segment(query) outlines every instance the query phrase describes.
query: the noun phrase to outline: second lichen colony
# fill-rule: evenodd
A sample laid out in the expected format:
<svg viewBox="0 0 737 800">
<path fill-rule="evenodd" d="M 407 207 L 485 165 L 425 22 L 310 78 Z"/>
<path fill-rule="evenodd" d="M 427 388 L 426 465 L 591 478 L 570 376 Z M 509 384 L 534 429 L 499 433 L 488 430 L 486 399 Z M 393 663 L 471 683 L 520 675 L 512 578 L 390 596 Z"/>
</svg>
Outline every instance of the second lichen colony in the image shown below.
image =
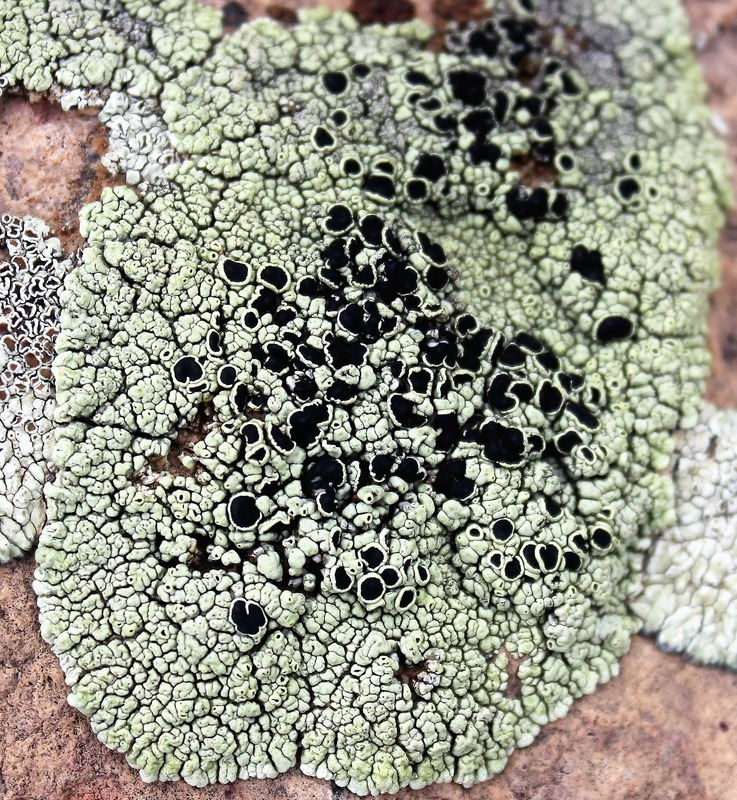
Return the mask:
<svg viewBox="0 0 737 800">
<path fill-rule="evenodd" d="M 451 33 L 443 53 L 430 52 L 422 25 L 361 29 L 346 15 L 311 14 L 290 29 L 262 19 L 222 39 L 215 12 L 189 3 L 74 3 L 1 5 L 0 60 L 8 86 L 62 90 L 64 106 L 99 104 L 112 138 L 108 164 L 125 173 L 131 186 L 107 190 L 80 214 L 86 245 L 65 281 L 55 366 L 59 429 L 36 583 L 43 630 L 67 672 L 72 704 L 88 715 L 101 741 L 125 754 L 146 780 L 183 778 L 194 784 L 276 775 L 294 765 L 365 794 L 452 780 L 469 785 L 501 770 L 510 752 L 613 673 L 638 623 L 625 602 L 638 585 L 649 537 L 673 519 L 671 478 L 666 475 L 673 429 L 696 418 L 708 361 L 703 341 L 706 295 L 715 277 L 714 241 L 725 197 L 721 149 L 711 137 L 681 13 L 672 2 L 497 3 L 490 21 Z"/>
</svg>

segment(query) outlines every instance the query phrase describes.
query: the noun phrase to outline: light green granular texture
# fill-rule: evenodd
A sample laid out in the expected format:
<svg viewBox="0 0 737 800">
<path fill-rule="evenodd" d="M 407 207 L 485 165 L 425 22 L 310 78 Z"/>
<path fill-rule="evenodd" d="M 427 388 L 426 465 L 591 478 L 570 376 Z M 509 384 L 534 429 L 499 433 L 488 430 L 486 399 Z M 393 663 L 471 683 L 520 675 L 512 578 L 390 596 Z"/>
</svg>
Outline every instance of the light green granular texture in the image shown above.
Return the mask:
<svg viewBox="0 0 737 800">
<path fill-rule="evenodd" d="M 117 150 L 111 162 L 139 186 L 110 189 L 80 212 L 86 247 L 65 282 L 55 367 L 59 431 L 36 581 L 42 629 L 66 672 L 71 698 L 106 745 L 123 752 L 145 780 L 183 779 L 196 786 L 300 769 L 366 795 L 453 780 L 467 787 L 502 770 L 510 753 L 614 673 L 640 620 L 628 609 L 652 535 L 673 521 L 672 432 L 695 422 L 709 362 L 704 340 L 706 299 L 716 276 L 715 240 L 727 199 L 723 149 L 712 134 L 682 10 L 673 0 L 576 0 L 495 4 L 492 24 L 455 31 L 440 54 L 426 48 L 431 32 L 421 24 L 361 28 L 347 15 L 312 12 L 291 28 L 260 19 L 223 38 L 214 12 L 190 3 L 0 1 L 0 69 L 9 85 L 101 104 Z"/>
</svg>

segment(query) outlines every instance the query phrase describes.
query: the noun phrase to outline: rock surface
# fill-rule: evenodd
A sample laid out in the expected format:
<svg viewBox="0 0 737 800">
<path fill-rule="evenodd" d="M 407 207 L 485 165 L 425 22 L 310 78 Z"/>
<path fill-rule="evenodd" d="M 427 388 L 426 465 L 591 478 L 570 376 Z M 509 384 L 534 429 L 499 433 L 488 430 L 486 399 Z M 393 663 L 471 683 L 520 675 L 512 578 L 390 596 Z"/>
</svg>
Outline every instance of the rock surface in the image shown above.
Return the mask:
<svg viewBox="0 0 737 800">
<path fill-rule="evenodd" d="M 678 657 L 662 653 L 650 642 L 637 636 L 630 653 L 623 659 L 621 676 L 577 704 L 565 720 L 547 725 L 531 747 L 515 753 L 503 774 L 468 791 L 456 786 L 438 786 L 398 795 L 403 800 L 582 800 L 599 796 L 615 800 L 737 800 L 737 674 L 690 665 Z M 0 798 L 7 800 L 176 800 L 182 798 L 252 800 L 351 800 L 353 794 L 293 771 L 275 781 L 253 781 L 195 790 L 183 784 L 144 785 L 121 756 L 110 752 L 92 735 L 86 719 L 67 705 L 64 679 L 56 659 L 40 637 L 32 584 L 34 561 L 30 557 L 0 570 Z M 55 104 L 10 98 L 0 101 L 0 213 L 33 214 L 45 219 L 69 251 L 80 245 L 76 216 L 79 206 L 97 196 L 104 185 L 115 183 L 99 162 L 105 145 L 104 133 L 93 116 L 63 114 Z M 732 162 L 737 160 L 737 0 L 690 0 L 687 4 L 718 124 L 728 130 Z M 715 367 L 708 394 L 720 406 L 737 406 L 737 209 L 732 209 L 722 240 L 723 279 L 711 302 L 710 335 Z M 315 0 L 249 0 L 239 3 L 210 0 L 224 10 L 226 23 L 232 28 L 259 12 L 289 20 L 297 7 L 319 5 Z M 333 7 L 352 8 L 363 21 L 405 19 L 413 12 L 409 0 L 334 0 Z M 417 0 L 414 11 L 441 27 L 450 15 L 473 18 L 483 3 L 477 0 Z"/>
</svg>

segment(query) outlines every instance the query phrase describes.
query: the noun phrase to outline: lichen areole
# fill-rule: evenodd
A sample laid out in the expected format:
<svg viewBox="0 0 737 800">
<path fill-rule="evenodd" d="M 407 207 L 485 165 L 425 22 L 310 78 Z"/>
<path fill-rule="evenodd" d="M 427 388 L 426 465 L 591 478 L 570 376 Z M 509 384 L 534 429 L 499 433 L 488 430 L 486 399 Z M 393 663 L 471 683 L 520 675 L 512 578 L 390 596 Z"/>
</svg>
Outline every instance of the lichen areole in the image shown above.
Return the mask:
<svg viewBox="0 0 737 800">
<path fill-rule="evenodd" d="M 351 15 L 311 12 L 289 27 L 261 18 L 223 36 L 217 13 L 190 0 L 54 2 L 0 2 L 0 73 L 4 90 L 53 91 L 64 107 L 97 106 L 111 136 L 105 163 L 127 179 L 79 212 L 86 245 L 68 264 L 55 347 L 56 429 L 36 577 L 42 632 L 65 669 L 71 704 L 88 716 L 97 735 L 150 781 L 182 778 L 195 786 L 279 774 L 294 766 L 365 795 L 453 780 L 467 787 L 502 770 L 511 752 L 614 674 L 644 616 L 657 627 L 668 613 L 642 593 L 635 613 L 628 602 L 641 588 L 644 556 L 655 535 L 676 520 L 670 464 L 674 430 L 696 422 L 709 361 L 704 342 L 706 298 L 716 276 L 715 241 L 727 199 L 723 148 L 712 134 L 681 8 L 672 0 L 501 0 L 490 4 L 488 20 L 451 27 L 440 52 L 427 46 L 433 32 L 419 22 L 362 28 Z M 730 662 L 721 638 L 708 660 Z M 668 563 L 679 546 L 659 550 Z"/>
</svg>

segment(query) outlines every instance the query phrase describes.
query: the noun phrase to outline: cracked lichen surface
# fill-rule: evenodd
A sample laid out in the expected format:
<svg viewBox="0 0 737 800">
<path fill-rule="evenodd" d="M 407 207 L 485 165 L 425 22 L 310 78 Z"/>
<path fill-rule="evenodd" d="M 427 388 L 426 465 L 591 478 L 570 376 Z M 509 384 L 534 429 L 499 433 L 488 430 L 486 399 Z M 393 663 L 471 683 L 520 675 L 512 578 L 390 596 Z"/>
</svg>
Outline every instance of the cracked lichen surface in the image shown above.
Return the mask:
<svg viewBox="0 0 737 800">
<path fill-rule="evenodd" d="M 703 339 L 706 298 L 716 276 L 715 239 L 726 198 L 722 148 L 712 135 L 681 9 L 672 1 L 497 3 L 489 22 L 452 31 L 441 54 L 426 49 L 431 32 L 421 24 L 362 28 L 348 15 L 313 12 L 289 29 L 261 19 L 222 39 L 216 13 L 189 2 L 60 3 L 0 3 L 0 65 L 4 87 L 55 92 L 65 107 L 97 106 L 112 138 L 106 165 L 125 174 L 129 186 L 107 189 L 80 213 L 84 247 L 64 282 L 54 370 L 58 427 L 36 578 L 42 629 L 67 674 L 71 703 L 88 716 L 102 742 L 124 753 L 146 780 L 183 778 L 194 785 L 276 775 L 294 766 L 364 794 L 451 780 L 468 785 L 501 771 L 510 753 L 614 673 L 639 622 L 628 606 L 653 535 L 675 520 L 670 464 L 674 429 L 695 423 L 709 363 Z"/>
<path fill-rule="evenodd" d="M 49 236 L 49 229 L 42 221 L 31 217 L 18 218 L 4 213 L 0 219 L 0 256 L 7 256 L 0 263 L 0 564 L 21 555 L 33 547 L 45 518 L 42 490 L 50 475 L 45 449 L 53 435 L 55 400 L 51 366 L 58 327 L 58 295 L 65 269 L 58 240 Z"/>
<path fill-rule="evenodd" d="M 737 413 L 707 405 L 695 428 L 678 433 L 673 474 L 676 487 L 676 521 L 656 542 L 649 557 L 643 591 L 632 603 L 633 610 L 643 618 L 645 631 L 656 636 L 658 643 L 667 649 L 681 652 L 701 663 L 725 664 L 737 670 L 737 501 L 735 497 L 737 482 Z"/>
</svg>

